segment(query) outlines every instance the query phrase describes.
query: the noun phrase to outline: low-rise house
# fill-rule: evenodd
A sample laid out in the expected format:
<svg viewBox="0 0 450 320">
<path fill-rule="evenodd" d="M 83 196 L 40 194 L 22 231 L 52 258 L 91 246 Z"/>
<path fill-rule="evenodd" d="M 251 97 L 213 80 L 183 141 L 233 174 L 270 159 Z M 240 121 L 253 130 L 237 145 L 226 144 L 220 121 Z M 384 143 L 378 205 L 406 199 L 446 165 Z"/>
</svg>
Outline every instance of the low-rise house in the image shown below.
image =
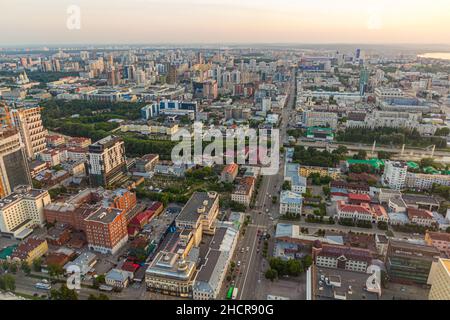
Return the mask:
<svg viewBox="0 0 450 320">
<path fill-rule="evenodd" d="M 146 154 L 140 158 L 136 159 L 136 170 L 139 172 L 149 172 L 153 171 L 155 167 L 158 163 L 159 161 L 159 155 L 157 154 Z"/>
<path fill-rule="evenodd" d="M 48 244 L 45 239 L 41 239 L 34 237 L 30 237 L 20 243 L 11 256 L 11 260 L 14 262 L 24 262 L 31 266 L 34 260 L 40 258 L 48 252 Z"/>
<path fill-rule="evenodd" d="M 433 232 L 427 231 L 426 235 L 425 236 L 425 242 L 429 245 L 431 245 L 440 251 L 445 256 L 450 258 L 450 234 L 448 233 Z"/>
<path fill-rule="evenodd" d="M 76 259 L 64 265 L 64 270 L 67 272 L 73 268 L 74 267 L 75 267 L 79 268 L 81 276 L 82 275 L 83 276 L 90 272 L 93 268 L 97 262 L 97 256 L 95 253 L 89 252 L 83 252 L 83 253 L 79 255 Z"/>
<path fill-rule="evenodd" d="M 254 192 L 255 186 L 255 178 L 251 177 L 246 177 L 242 179 L 241 179 L 239 183 L 236 187 L 231 196 L 231 200 L 242 204 L 248 207 L 249 206 Z"/>
<path fill-rule="evenodd" d="M 418 209 L 412 208 L 408 208 L 407 210 L 408 218 L 410 219 L 411 223 L 419 225 L 419 226 L 430 227 L 436 222 L 434 218 L 433 213 L 427 210 Z"/>
<path fill-rule="evenodd" d="M 232 183 L 235 179 L 237 175 L 239 170 L 239 166 L 237 164 L 233 163 L 225 166 L 221 173 L 221 181 L 223 182 Z"/>
<path fill-rule="evenodd" d="M 131 272 L 119 269 L 112 269 L 105 275 L 105 279 L 106 285 L 108 285 L 115 288 L 121 289 L 126 288 L 135 275 Z"/>
</svg>

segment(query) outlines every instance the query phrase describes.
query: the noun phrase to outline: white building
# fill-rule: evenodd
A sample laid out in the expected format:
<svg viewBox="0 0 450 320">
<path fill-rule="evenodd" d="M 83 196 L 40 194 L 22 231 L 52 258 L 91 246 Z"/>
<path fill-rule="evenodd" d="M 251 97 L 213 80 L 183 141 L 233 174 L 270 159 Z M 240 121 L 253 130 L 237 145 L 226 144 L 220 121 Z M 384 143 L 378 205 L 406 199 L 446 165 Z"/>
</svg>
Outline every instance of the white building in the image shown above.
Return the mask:
<svg viewBox="0 0 450 320">
<path fill-rule="evenodd" d="M 385 166 L 384 173 L 382 177 L 382 181 L 383 185 L 395 190 L 402 190 L 405 186 L 408 167 L 406 163 L 395 161 L 386 161 Z"/>
<path fill-rule="evenodd" d="M 406 187 L 408 188 L 424 190 L 428 190 L 432 188 L 433 184 L 436 184 L 446 186 L 450 186 L 450 175 L 440 175 L 424 174 L 412 173 L 408 172 L 406 176 Z"/>
<path fill-rule="evenodd" d="M 289 214 L 301 215 L 302 211 L 303 198 L 301 194 L 290 191 L 282 191 L 280 197 L 280 215 Z"/>
<path fill-rule="evenodd" d="M 16 188 L 15 192 L 0 200 L 0 231 L 4 234 L 18 238 L 23 238 L 32 232 L 31 228 L 38 225 L 41 226 L 45 223 L 44 210 L 45 206 L 51 203 L 51 199 L 49 193 L 45 190 L 32 189 L 28 186 L 22 186 Z"/>
</svg>

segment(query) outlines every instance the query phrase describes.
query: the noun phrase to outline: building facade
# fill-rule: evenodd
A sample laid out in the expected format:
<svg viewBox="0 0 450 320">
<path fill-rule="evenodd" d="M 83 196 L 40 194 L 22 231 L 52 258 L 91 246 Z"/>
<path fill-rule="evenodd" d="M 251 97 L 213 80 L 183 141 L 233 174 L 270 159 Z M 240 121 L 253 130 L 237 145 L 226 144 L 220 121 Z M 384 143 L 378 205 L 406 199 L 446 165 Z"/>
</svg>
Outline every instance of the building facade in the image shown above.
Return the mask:
<svg viewBox="0 0 450 320">
<path fill-rule="evenodd" d="M 124 141 L 118 137 L 114 136 L 109 136 L 89 146 L 88 163 L 90 182 L 92 186 L 107 186 L 119 181 L 127 171 L 125 152 Z"/>
</svg>

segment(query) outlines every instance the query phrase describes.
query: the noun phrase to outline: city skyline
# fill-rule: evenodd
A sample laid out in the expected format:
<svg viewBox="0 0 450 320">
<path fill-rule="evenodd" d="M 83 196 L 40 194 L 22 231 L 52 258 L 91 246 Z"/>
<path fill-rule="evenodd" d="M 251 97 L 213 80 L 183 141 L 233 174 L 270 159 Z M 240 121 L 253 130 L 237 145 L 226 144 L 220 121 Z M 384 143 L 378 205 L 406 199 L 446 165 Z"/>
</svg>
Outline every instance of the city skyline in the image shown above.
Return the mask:
<svg viewBox="0 0 450 320">
<path fill-rule="evenodd" d="M 252 0 L 241 3 L 235 0 L 228 1 L 220 0 L 171 0 L 167 1 L 153 0 L 132 0 L 127 2 L 98 0 L 94 3 L 83 0 L 40 1 L 38 6 L 34 1 L 26 0 L 4 1 L 0 6 L 3 12 L 8 12 L 0 23 L 1 29 L 11 31 L 0 34 L 0 41 L 3 45 L 34 44 L 90 44 L 171 43 L 196 43 L 201 44 L 224 43 L 318 43 L 417 44 L 421 43 L 436 44 L 450 44 L 450 37 L 446 31 L 450 26 L 448 15 L 450 4 L 444 0 L 434 1 L 430 3 L 423 0 L 403 1 L 367 1 L 363 2 L 352 0 L 341 2 L 326 0 L 313 3 L 302 1 L 281 0 L 276 2 L 269 0 L 258 1 Z M 69 9 L 73 6 L 80 8 L 79 27 L 71 30 L 67 27 L 67 21 L 77 13 Z"/>
</svg>

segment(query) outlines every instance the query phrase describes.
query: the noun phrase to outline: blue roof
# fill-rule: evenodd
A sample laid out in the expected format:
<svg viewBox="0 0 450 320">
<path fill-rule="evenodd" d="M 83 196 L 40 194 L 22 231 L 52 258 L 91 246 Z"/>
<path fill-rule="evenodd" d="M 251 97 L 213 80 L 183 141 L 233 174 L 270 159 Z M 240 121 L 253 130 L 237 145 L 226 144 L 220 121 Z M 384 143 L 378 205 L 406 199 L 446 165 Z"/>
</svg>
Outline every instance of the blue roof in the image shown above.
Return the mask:
<svg viewBox="0 0 450 320">
<path fill-rule="evenodd" d="M 300 176 L 299 171 L 299 164 L 291 163 L 286 163 L 285 172 L 285 178 L 289 178 L 292 186 L 302 186 L 306 187 L 307 185 L 307 179 L 304 177 Z"/>
<path fill-rule="evenodd" d="M 282 203 L 295 204 L 302 204 L 303 200 L 303 198 L 301 194 L 289 191 L 283 191 L 281 194 L 280 198 L 280 202 Z"/>
</svg>

